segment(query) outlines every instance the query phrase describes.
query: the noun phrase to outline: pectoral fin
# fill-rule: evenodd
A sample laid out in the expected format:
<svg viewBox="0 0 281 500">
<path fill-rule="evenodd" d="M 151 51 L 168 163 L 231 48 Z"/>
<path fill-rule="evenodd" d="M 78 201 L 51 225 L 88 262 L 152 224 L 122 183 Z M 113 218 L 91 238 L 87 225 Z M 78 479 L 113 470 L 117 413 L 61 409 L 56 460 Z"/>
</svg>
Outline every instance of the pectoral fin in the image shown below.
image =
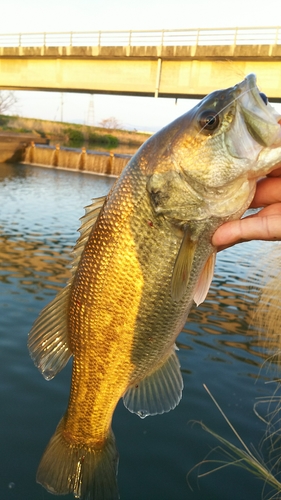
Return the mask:
<svg viewBox="0 0 281 500">
<path fill-rule="evenodd" d="M 197 283 L 193 299 L 198 307 L 205 299 L 209 290 L 210 285 L 213 278 L 216 259 L 216 252 L 213 252 L 206 262 L 202 272 Z"/>
<path fill-rule="evenodd" d="M 171 292 L 173 300 L 178 301 L 182 298 L 186 290 L 188 283 L 192 267 L 195 252 L 197 245 L 197 241 L 192 241 L 190 237 L 190 233 L 186 230 L 175 264 L 173 272 L 171 287 Z"/>
<path fill-rule="evenodd" d="M 182 376 L 180 370 L 180 365 L 175 350 L 174 346 L 172 350 L 164 360 L 162 359 L 160 363 L 156 366 L 154 371 L 150 373 L 143 379 L 131 386 L 127 391 L 123 397 L 124 404 L 128 410 L 143 418 L 149 415 L 161 414 L 175 408 L 182 396 L 183 384 Z"/>
</svg>

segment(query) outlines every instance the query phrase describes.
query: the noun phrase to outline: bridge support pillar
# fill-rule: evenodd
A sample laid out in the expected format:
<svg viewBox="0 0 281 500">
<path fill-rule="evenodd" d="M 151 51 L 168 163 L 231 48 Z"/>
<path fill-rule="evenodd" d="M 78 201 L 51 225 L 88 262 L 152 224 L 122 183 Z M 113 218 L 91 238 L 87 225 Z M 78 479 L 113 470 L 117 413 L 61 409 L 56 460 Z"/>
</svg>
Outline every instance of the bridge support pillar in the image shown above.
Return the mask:
<svg viewBox="0 0 281 500">
<path fill-rule="evenodd" d="M 161 58 L 160 58 L 158 58 L 157 67 L 156 80 L 155 91 L 155 95 L 154 95 L 157 99 L 159 92 L 161 80 L 162 60 Z"/>
</svg>

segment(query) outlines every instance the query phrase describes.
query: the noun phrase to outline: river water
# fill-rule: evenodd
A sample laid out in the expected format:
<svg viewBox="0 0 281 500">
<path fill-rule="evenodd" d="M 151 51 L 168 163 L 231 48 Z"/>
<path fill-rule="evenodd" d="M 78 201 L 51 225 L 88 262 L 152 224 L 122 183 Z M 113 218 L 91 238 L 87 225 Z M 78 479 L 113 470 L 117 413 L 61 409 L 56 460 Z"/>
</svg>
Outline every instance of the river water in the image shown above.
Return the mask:
<svg viewBox="0 0 281 500">
<path fill-rule="evenodd" d="M 260 253 L 270 252 L 271 244 L 252 242 L 223 251 L 218 257 L 215 276 L 206 301 L 198 308 L 194 307 L 182 332 L 178 338 L 179 355 L 185 386 L 182 401 L 176 409 L 167 414 L 141 419 L 127 411 L 120 401 L 114 415 L 113 427 L 120 456 L 118 480 L 122 500 L 256 500 L 262 497 L 263 483 L 250 474 L 233 466 L 225 468 L 201 478 L 197 477 L 216 465 L 196 467 L 205 457 L 223 459 L 223 454 L 209 454 L 219 443 L 194 421 L 200 421 L 233 443 L 240 445 L 203 386 L 207 386 L 247 445 L 253 444 L 258 450 L 266 425 L 254 414 L 253 407 L 258 398 L 265 398 L 272 394 L 273 388 L 267 383 L 274 375 L 264 363 L 267 355 L 255 329 L 249 329 L 249 322 L 257 300 L 259 288 L 258 260 Z M 70 364 L 51 382 L 46 382 L 34 366 L 29 356 L 26 345 L 28 331 L 42 308 L 65 283 L 69 275 L 70 252 L 77 238 L 78 219 L 84 214 L 83 208 L 92 198 L 106 194 L 114 181 L 112 178 L 32 166 L 11 164 L 0 166 L 1 233 L 0 238 L 0 395 L 1 399 L 0 422 L 1 465 L 0 472 L 0 498 L 4 500 L 44 500 L 55 498 L 35 482 L 36 469 L 43 451 L 67 405 L 71 369 Z"/>
</svg>

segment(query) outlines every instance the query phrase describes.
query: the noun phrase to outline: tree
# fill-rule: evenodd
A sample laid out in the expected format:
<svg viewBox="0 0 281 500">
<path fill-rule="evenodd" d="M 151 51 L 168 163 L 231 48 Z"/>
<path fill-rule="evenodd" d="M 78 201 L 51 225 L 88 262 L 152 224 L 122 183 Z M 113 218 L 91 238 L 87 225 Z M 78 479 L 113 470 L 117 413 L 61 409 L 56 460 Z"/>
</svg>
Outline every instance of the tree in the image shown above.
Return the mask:
<svg viewBox="0 0 281 500">
<path fill-rule="evenodd" d="M 17 102 L 17 100 L 15 95 L 13 91 L 0 91 L 0 114 L 4 114 L 12 108 Z"/>
<path fill-rule="evenodd" d="M 102 127 L 108 129 L 121 129 L 122 127 L 122 126 L 115 117 L 110 117 L 105 119 L 104 119 L 98 124 Z"/>
</svg>

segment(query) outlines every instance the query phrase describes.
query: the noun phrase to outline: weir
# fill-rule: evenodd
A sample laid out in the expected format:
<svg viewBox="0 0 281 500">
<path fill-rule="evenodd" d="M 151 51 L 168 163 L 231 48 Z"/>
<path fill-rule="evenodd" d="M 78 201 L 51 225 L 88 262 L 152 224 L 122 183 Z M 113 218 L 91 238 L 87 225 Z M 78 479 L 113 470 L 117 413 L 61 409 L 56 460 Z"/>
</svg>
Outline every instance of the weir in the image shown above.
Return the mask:
<svg viewBox="0 0 281 500">
<path fill-rule="evenodd" d="M 24 160 L 25 163 L 56 167 L 85 172 L 115 176 L 118 177 L 132 156 L 128 154 L 121 154 L 109 152 L 101 152 L 88 150 L 88 152 L 84 146 L 82 149 L 66 148 L 61 148 L 59 144 L 55 146 L 43 146 L 37 145 L 33 142 L 26 149 Z"/>
</svg>

